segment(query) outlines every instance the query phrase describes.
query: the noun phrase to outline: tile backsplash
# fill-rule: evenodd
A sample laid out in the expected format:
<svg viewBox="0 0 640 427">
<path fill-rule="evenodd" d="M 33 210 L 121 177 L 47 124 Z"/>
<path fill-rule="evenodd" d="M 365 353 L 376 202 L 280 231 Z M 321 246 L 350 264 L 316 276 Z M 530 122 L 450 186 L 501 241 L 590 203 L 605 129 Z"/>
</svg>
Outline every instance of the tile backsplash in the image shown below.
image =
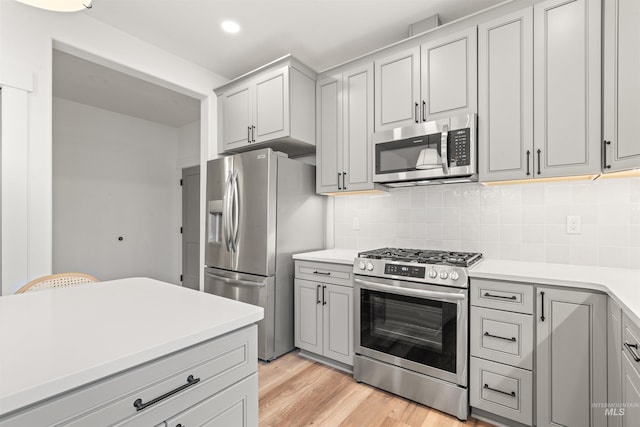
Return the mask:
<svg viewBox="0 0 640 427">
<path fill-rule="evenodd" d="M 541 183 L 488 187 L 475 183 L 442 185 L 393 189 L 385 194 L 334 197 L 334 243 L 337 248 L 372 249 L 386 246 L 439 249 L 481 252 L 488 258 L 640 269 L 640 178 L 618 178 L 556 183 Z M 568 234 L 566 224 L 568 215 L 581 217 L 581 234 Z"/>
</svg>

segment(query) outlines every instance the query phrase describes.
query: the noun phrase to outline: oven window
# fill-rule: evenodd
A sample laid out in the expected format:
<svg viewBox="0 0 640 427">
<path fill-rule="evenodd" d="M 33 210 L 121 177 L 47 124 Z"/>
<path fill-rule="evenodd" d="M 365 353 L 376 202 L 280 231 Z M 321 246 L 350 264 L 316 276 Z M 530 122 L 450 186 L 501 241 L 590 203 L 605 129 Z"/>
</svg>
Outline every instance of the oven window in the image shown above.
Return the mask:
<svg viewBox="0 0 640 427">
<path fill-rule="evenodd" d="M 381 292 L 361 289 L 361 346 L 432 367 L 454 373 L 456 372 L 457 317 L 457 305 L 453 303 L 397 295 Z"/>
<path fill-rule="evenodd" d="M 441 133 L 438 133 L 414 138 L 384 143 L 375 144 L 376 156 L 376 174 L 412 171 L 416 169 L 416 165 L 420 156 L 422 149 L 427 148 L 432 148 L 440 154 Z"/>
</svg>

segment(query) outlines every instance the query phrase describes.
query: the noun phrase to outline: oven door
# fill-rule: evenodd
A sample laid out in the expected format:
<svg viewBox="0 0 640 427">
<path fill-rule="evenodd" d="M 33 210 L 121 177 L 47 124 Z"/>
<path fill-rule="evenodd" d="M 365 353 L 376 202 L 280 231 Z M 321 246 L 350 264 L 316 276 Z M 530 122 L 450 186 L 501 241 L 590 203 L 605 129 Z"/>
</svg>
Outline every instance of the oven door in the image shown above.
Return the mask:
<svg viewBox="0 0 640 427">
<path fill-rule="evenodd" d="M 419 284 L 409 282 L 377 278 L 373 281 L 355 278 L 355 353 L 467 387 L 468 325 L 468 289 Z"/>
</svg>

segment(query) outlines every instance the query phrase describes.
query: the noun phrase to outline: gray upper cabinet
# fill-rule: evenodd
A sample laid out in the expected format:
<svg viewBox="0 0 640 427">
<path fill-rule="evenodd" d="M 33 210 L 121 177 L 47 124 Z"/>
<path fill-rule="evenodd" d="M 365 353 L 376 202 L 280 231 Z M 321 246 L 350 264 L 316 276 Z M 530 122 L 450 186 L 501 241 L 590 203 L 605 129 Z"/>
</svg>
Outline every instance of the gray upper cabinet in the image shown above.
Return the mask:
<svg viewBox="0 0 640 427">
<path fill-rule="evenodd" d="M 607 421 L 604 409 L 591 404 L 607 402 L 607 295 L 578 291 L 537 287 L 538 310 L 536 314 L 537 332 L 537 346 L 535 375 L 537 384 L 537 426 L 607 426 Z"/>
<path fill-rule="evenodd" d="M 372 181 L 372 170 L 373 166 L 371 137 L 373 132 L 373 63 L 351 68 L 336 75 L 320 79 L 316 85 L 317 118 L 316 123 L 317 156 L 316 161 L 316 187 L 319 194 L 368 190 L 378 188 Z"/>
<path fill-rule="evenodd" d="M 483 24 L 478 27 L 479 121 L 480 145 L 479 172 L 481 181 L 508 180 L 519 179 L 532 177 L 533 127 L 533 9 L 528 8 Z"/>
<path fill-rule="evenodd" d="M 480 182 L 597 174 L 601 171 L 600 129 L 601 113 L 600 77 L 601 53 L 600 28 L 601 6 L 598 0 L 548 0 L 479 26 L 479 120 Z"/>
<path fill-rule="evenodd" d="M 218 138 L 222 143 L 222 152 L 234 152 L 254 149 L 257 144 L 272 146 L 276 150 L 284 151 L 292 155 L 300 155 L 313 152 L 315 148 L 315 73 L 291 57 L 287 56 L 215 90 L 218 100 Z"/>
<path fill-rule="evenodd" d="M 375 131 L 379 131 L 436 119 L 465 112 L 477 112 L 477 29 L 473 27 L 463 32 L 454 34 L 401 51 L 375 61 Z"/>
<path fill-rule="evenodd" d="M 608 0 L 604 2 L 604 62 L 603 97 L 603 136 L 604 142 L 603 171 L 608 172 L 636 168 L 640 168 L 640 141 L 637 136 L 636 121 L 640 115 L 640 86 L 637 81 L 640 74 L 640 54 L 638 48 L 640 44 L 640 32 L 637 25 L 640 20 L 640 3 L 636 0 Z"/>
<path fill-rule="evenodd" d="M 534 5 L 534 125 L 536 177 L 550 177 L 601 173 L 601 152 L 600 148 L 601 126 L 601 0 L 548 0 Z"/>
</svg>

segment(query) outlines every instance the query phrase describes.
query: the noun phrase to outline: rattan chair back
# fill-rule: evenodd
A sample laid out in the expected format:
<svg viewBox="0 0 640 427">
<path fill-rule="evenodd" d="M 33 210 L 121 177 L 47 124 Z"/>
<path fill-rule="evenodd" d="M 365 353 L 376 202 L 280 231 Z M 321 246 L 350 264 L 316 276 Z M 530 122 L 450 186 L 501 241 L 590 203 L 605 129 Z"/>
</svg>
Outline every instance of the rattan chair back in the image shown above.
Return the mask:
<svg viewBox="0 0 640 427">
<path fill-rule="evenodd" d="M 49 275 L 35 279 L 25 285 L 15 292 L 17 294 L 41 290 L 63 288 L 97 282 L 99 281 L 96 277 L 83 273 L 72 272 L 74 273 L 64 273 Z"/>
</svg>

